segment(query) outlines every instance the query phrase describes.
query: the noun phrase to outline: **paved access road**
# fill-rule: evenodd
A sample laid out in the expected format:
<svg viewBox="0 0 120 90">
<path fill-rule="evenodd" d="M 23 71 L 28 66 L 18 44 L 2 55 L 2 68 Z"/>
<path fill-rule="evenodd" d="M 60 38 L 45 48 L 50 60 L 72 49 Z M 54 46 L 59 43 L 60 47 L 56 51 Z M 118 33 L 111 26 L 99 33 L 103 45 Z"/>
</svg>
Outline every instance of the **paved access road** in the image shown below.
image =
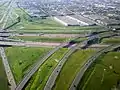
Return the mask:
<svg viewBox="0 0 120 90">
<path fill-rule="evenodd" d="M 14 77 L 11 70 L 8 62 L 7 57 L 6 55 L 3 47 L 0 47 L 0 52 L 2 59 L 2 60 L 5 70 L 8 80 L 9 84 L 10 84 L 10 88 L 11 90 L 15 90 L 16 86 L 16 84 L 14 78 Z"/>
<path fill-rule="evenodd" d="M 120 47 L 120 45 L 113 45 L 109 46 L 99 51 L 94 55 L 87 60 L 87 61 L 80 70 L 78 74 L 77 74 L 70 87 L 69 90 L 76 90 L 78 85 L 84 74 L 91 64 L 103 53 L 107 51 L 110 51 L 112 47 L 113 48 Z"/>
</svg>

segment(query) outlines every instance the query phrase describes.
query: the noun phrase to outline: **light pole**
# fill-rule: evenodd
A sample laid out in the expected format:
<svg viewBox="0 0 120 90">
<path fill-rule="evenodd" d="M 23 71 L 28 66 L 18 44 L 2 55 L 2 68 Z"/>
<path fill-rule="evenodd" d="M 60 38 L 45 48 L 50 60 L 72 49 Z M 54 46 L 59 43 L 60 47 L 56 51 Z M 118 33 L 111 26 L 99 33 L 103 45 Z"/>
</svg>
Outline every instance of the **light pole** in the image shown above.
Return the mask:
<svg viewBox="0 0 120 90">
<path fill-rule="evenodd" d="M 102 84 L 104 80 L 104 74 L 106 70 L 105 68 L 103 71 L 101 82 L 101 84 Z"/>
</svg>

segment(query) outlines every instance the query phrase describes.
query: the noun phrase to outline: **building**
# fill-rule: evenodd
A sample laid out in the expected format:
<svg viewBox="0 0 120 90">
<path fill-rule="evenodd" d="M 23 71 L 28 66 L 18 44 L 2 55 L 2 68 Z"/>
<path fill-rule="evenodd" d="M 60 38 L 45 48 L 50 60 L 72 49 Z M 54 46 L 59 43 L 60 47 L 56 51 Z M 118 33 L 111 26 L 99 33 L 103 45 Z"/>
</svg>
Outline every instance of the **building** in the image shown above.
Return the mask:
<svg viewBox="0 0 120 90">
<path fill-rule="evenodd" d="M 98 23 L 108 26 L 113 25 L 120 25 L 120 21 L 119 20 L 111 19 L 100 19 L 102 20 L 97 20 Z"/>
<path fill-rule="evenodd" d="M 71 17 L 75 19 L 79 22 L 80 26 L 92 26 L 97 24 L 94 22 L 94 21 L 87 18 L 83 16 L 79 15 L 71 15 Z"/>
<path fill-rule="evenodd" d="M 68 16 L 57 16 L 53 18 L 55 19 L 54 20 L 66 26 L 80 26 L 79 22 L 78 21 L 73 19 Z"/>
</svg>

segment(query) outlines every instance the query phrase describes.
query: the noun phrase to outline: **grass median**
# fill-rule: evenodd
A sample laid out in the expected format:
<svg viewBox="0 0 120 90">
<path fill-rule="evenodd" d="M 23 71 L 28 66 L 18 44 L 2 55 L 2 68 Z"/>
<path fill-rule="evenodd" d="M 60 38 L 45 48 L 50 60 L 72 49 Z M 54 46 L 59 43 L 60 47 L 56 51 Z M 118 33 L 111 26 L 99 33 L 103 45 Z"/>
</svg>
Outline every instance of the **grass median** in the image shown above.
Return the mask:
<svg viewBox="0 0 120 90">
<path fill-rule="evenodd" d="M 8 47 L 10 48 L 6 48 L 6 52 L 9 62 L 15 78 L 16 82 L 18 83 L 23 77 L 27 72 L 27 71 L 31 66 L 32 65 L 44 54 L 50 50 L 50 48 L 35 48 L 21 47 Z"/>
<path fill-rule="evenodd" d="M 120 66 L 119 68 L 120 64 L 120 52 L 110 52 L 105 55 L 100 56 L 97 60 L 88 70 L 85 74 L 83 79 L 81 83 L 79 84 L 78 89 L 79 90 L 118 90 L 118 84 L 119 86 L 118 82 L 120 82 Z"/>
<path fill-rule="evenodd" d="M 33 77 L 26 88 L 26 90 L 43 90 L 46 83 L 50 75 L 54 69 L 57 65 L 58 63 L 64 55 L 67 50 L 68 49 L 63 48 L 61 49 L 60 49 L 56 52 L 50 57 L 48 58 L 46 62 L 42 65 Z"/>
<path fill-rule="evenodd" d="M 66 62 L 59 75 L 57 78 L 55 86 L 53 89 L 56 90 L 68 90 L 70 85 L 78 72 L 87 59 L 96 51 L 89 49 L 86 50 L 78 50 L 69 57 L 67 62 Z"/>
</svg>

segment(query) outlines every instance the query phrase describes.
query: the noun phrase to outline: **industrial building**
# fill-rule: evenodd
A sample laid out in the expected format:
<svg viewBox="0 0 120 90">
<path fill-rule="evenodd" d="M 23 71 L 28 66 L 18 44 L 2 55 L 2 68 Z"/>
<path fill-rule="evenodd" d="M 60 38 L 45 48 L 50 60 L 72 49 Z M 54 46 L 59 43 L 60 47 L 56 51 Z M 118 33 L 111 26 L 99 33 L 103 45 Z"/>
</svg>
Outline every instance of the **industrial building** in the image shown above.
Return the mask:
<svg viewBox="0 0 120 90">
<path fill-rule="evenodd" d="M 53 20 L 55 20 L 60 23 L 66 26 L 80 26 L 80 25 L 78 21 L 73 19 L 68 16 L 57 16 L 53 18 L 55 19 Z"/>
<path fill-rule="evenodd" d="M 93 21 L 88 19 L 84 17 L 79 15 L 80 16 L 76 15 L 72 15 L 70 16 L 60 16 L 54 17 L 54 21 L 55 20 L 60 23 L 66 26 L 89 26 L 96 25 L 94 21 L 93 23 Z"/>
</svg>

